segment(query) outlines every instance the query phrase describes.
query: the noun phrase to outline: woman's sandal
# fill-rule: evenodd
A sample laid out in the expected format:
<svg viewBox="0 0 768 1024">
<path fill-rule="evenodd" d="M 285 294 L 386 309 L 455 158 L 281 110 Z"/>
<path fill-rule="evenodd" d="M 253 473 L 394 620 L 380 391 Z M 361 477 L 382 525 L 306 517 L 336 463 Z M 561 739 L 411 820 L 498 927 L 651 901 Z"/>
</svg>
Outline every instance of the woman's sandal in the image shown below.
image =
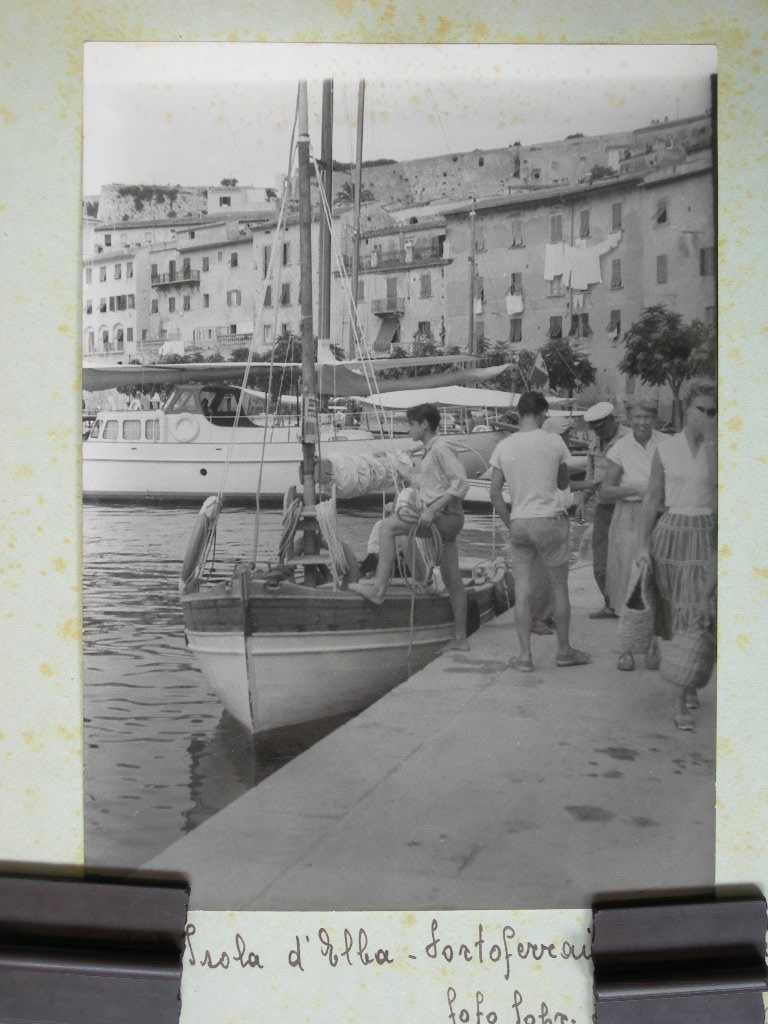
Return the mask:
<svg viewBox="0 0 768 1024">
<path fill-rule="evenodd" d="M 646 669 L 654 671 L 660 669 L 661 660 L 660 653 L 657 641 L 654 640 L 653 642 L 646 652 L 644 660 Z"/>
<path fill-rule="evenodd" d="M 572 648 L 567 655 L 557 655 L 555 660 L 556 666 L 561 667 L 582 666 L 590 663 L 590 655 L 585 652 Z"/>
<path fill-rule="evenodd" d="M 510 662 L 510 667 L 515 670 L 524 673 L 532 673 L 534 669 L 533 663 L 518 657 L 512 659 Z"/>
<path fill-rule="evenodd" d="M 699 699 L 695 691 L 690 691 L 692 692 L 686 693 L 685 700 L 686 707 L 689 711 L 698 709 L 700 705 Z"/>
<path fill-rule="evenodd" d="M 677 728 L 682 731 L 693 731 L 695 727 L 694 718 L 689 714 L 681 712 L 675 715 L 674 721 Z"/>
</svg>

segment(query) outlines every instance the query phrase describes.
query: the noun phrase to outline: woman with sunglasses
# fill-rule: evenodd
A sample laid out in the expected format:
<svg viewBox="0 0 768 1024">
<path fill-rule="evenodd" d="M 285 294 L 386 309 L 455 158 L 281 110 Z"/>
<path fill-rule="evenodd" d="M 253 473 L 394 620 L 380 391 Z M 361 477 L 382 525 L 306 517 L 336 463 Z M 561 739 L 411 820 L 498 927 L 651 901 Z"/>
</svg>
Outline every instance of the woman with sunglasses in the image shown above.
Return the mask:
<svg viewBox="0 0 768 1024">
<path fill-rule="evenodd" d="M 688 631 L 699 619 L 711 623 L 716 582 L 717 435 L 717 408 L 716 385 L 711 380 L 690 380 L 684 396 L 684 426 L 681 432 L 662 441 L 653 456 L 649 485 L 644 504 L 644 546 L 646 555 L 649 547 L 660 598 L 659 632 L 668 641 L 675 633 Z M 689 712 L 699 706 L 696 691 L 683 688 L 674 722 L 680 729 L 689 730 L 695 726 Z M 656 521 L 662 506 L 666 510 Z"/>
</svg>

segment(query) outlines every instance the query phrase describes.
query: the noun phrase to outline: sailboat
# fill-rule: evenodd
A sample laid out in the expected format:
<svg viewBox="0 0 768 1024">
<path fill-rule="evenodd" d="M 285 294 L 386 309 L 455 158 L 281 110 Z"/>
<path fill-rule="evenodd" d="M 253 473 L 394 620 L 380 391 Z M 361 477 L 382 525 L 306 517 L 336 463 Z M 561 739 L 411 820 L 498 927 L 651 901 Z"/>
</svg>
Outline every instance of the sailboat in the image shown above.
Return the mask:
<svg viewBox="0 0 768 1024">
<path fill-rule="evenodd" d="M 299 534 L 301 543 L 294 543 L 283 526 L 285 542 L 279 564 L 261 569 L 237 562 L 230 580 L 202 585 L 202 574 L 214 538 L 221 505 L 220 496 L 210 496 L 200 511 L 181 573 L 180 588 L 187 643 L 211 688 L 232 715 L 254 733 L 342 713 L 359 712 L 434 658 L 453 636 L 453 618 L 447 594 L 423 593 L 395 581 L 382 607 L 373 606 L 344 584 L 356 572 L 352 554 L 341 545 L 346 571 L 334 565 L 333 542 L 323 551 L 320 534 L 328 535 L 329 503 L 321 501 L 316 480 L 318 425 L 312 310 L 310 167 L 306 82 L 299 85 L 298 119 L 299 211 L 301 230 L 301 314 L 302 366 L 301 389 L 301 493 L 287 502 L 287 511 L 294 510 L 292 538 Z M 509 606 L 508 596 L 499 580 L 479 575 L 467 585 L 469 632 Z M 332 570 L 330 583 L 322 580 L 325 567 Z"/>
</svg>

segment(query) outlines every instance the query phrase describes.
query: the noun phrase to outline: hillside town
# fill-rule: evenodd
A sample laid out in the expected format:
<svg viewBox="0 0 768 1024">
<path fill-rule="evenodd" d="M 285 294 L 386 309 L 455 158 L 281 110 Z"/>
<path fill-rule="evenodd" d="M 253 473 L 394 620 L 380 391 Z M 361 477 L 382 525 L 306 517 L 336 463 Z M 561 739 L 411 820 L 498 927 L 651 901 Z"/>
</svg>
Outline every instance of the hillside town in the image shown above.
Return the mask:
<svg viewBox="0 0 768 1024">
<path fill-rule="evenodd" d="M 638 130 L 590 137 L 575 135 L 561 141 L 362 165 L 357 314 L 366 343 L 378 355 L 413 352 L 415 344 L 429 342 L 433 351 L 487 355 L 495 351 L 512 360 L 522 350 L 536 351 L 552 339 L 567 339 L 587 352 L 596 376 L 581 397 L 621 403 L 644 385 L 619 371 L 623 334 L 647 307 L 660 306 L 716 329 L 715 196 L 711 113 L 655 122 Z M 208 187 L 109 184 L 83 202 L 83 363 L 90 366 L 156 362 L 170 357 L 229 358 L 240 350 L 268 353 L 278 339 L 299 335 L 299 239 L 297 183 L 282 175 L 269 187 L 243 186 L 234 177 Z M 355 246 L 353 166 L 334 163 L 332 179 L 333 237 L 330 341 L 343 355 L 354 356 L 353 336 L 343 298 Z M 313 179 L 313 248 L 320 243 L 321 200 Z M 283 197 L 287 211 L 272 275 L 267 276 Z"/>
</svg>

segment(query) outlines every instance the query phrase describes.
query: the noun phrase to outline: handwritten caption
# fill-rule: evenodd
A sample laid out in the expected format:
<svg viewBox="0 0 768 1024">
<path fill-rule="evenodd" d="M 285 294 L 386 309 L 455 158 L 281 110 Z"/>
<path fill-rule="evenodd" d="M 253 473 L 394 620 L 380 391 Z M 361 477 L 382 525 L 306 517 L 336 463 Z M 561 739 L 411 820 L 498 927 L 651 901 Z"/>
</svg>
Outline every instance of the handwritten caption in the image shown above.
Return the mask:
<svg viewBox="0 0 768 1024">
<path fill-rule="evenodd" d="M 230 946 L 222 949 L 205 948 L 198 942 L 196 925 L 189 923 L 186 929 L 186 962 L 189 967 L 213 971 L 248 970 L 259 972 L 274 966 L 286 967 L 301 973 L 316 963 L 344 972 L 350 968 L 386 971 L 408 962 L 445 965 L 472 964 L 488 966 L 510 986 L 511 992 L 502 1005 L 494 1006 L 483 991 L 477 988 L 465 992 L 455 983 L 445 987 L 442 1019 L 452 1024 L 579 1024 L 576 1020 L 563 1011 L 551 1008 L 543 998 L 529 1003 L 515 984 L 515 967 L 522 962 L 587 961 L 591 959 L 588 944 L 576 945 L 567 940 L 544 942 L 523 938 L 510 923 L 490 930 L 479 922 L 467 936 L 444 935 L 437 918 L 433 918 L 429 932 L 409 950 L 393 950 L 377 943 L 365 927 L 332 929 L 322 926 L 310 934 L 295 934 L 291 943 L 281 951 L 264 954 L 237 931 Z"/>
</svg>

